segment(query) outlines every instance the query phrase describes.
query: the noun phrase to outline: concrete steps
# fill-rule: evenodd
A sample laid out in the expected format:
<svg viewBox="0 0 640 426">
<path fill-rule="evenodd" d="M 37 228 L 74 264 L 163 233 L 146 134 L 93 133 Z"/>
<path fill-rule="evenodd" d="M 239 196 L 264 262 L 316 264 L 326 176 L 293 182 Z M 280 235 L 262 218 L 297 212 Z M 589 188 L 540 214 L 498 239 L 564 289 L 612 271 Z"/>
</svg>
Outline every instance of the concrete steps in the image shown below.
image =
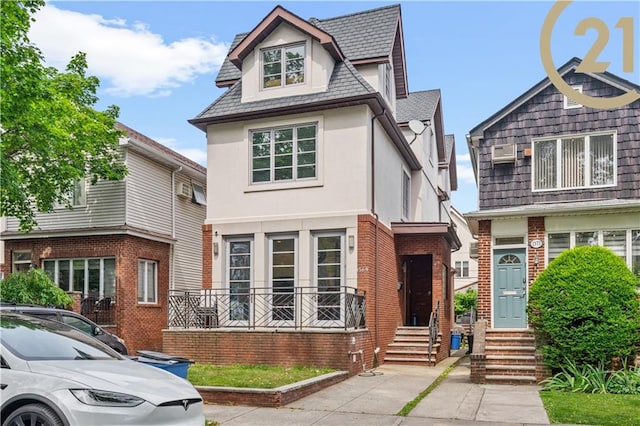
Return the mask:
<svg viewBox="0 0 640 426">
<path fill-rule="evenodd" d="M 388 347 L 384 358 L 384 362 L 394 364 L 431 366 L 435 365 L 438 352 L 441 346 L 440 341 L 442 336 L 439 336 L 432 348 L 430 355 L 429 352 L 429 331 L 428 327 L 399 327 L 396 332 L 393 342 Z"/>
</svg>

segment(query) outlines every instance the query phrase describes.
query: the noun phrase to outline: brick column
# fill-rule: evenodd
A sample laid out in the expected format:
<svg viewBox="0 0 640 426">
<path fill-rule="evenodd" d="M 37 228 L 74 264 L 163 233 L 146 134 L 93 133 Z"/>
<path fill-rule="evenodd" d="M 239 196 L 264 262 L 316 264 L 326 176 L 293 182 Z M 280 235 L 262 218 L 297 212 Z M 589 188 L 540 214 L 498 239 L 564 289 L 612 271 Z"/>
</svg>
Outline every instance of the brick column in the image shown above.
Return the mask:
<svg viewBox="0 0 640 426">
<path fill-rule="evenodd" d="M 538 275 L 545 267 L 545 257 L 544 255 L 545 249 L 544 245 L 536 249 L 529 245 L 528 256 L 528 275 L 529 285 L 536 279 Z M 536 239 L 543 241 L 545 241 L 545 217 L 528 217 L 528 241 L 530 242 Z"/>
<path fill-rule="evenodd" d="M 202 288 L 207 289 L 213 288 L 212 287 L 213 243 L 213 226 L 210 224 L 204 224 L 202 227 Z"/>
<path fill-rule="evenodd" d="M 491 220 L 479 220 L 478 241 L 478 319 L 483 319 L 487 320 L 488 326 L 491 327 L 491 264 L 492 260 L 491 245 Z"/>
</svg>

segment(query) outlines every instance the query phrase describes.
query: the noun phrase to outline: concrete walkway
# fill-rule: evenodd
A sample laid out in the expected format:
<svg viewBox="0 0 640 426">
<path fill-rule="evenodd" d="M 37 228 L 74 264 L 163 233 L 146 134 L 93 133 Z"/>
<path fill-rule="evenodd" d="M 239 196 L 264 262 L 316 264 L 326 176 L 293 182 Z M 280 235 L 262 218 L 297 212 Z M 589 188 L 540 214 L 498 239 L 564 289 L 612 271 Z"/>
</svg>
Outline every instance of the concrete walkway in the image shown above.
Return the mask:
<svg viewBox="0 0 640 426">
<path fill-rule="evenodd" d="M 405 425 L 409 426 L 426 425 L 447 425 L 502 424 L 517 425 L 550 424 L 538 393 L 539 386 L 477 385 L 469 382 L 469 359 L 460 352 L 433 367 L 382 365 L 374 375 L 355 376 L 281 408 L 263 408 L 240 406 L 205 405 L 205 418 L 218 422 L 222 425 L 263 425 L 267 426 L 306 425 Z M 445 369 L 455 362 L 459 363 L 443 382 L 438 386 L 405 417 L 396 415 L 400 410 L 434 382 Z"/>
</svg>

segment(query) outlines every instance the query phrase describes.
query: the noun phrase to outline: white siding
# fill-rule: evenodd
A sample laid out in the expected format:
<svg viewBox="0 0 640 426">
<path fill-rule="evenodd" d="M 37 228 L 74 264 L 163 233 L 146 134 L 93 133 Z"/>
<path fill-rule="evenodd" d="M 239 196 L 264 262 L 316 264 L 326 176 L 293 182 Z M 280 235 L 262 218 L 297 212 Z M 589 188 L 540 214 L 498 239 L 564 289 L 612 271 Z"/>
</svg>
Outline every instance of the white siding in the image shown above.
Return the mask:
<svg viewBox="0 0 640 426">
<path fill-rule="evenodd" d="M 93 185 L 87 182 L 86 191 L 86 206 L 76 207 L 71 210 L 65 208 L 57 209 L 50 213 L 36 215 L 39 229 L 45 231 L 80 229 L 123 225 L 125 221 L 124 186 L 124 181 L 100 181 Z M 16 218 L 7 218 L 7 231 L 18 231 L 19 222 Z"/>
<path fill-rule="evenodd" d="M 127 166 L 129 170 L 129 174 L 126 179 L 126 194 L 127 201 L 126 224 L 134 227 L 167 235 L 171 235 L 172 230 L 171 209 L 171 202 L 172 190 L 170 169 L 142 156 L 130 149 L 127 156 Z"/>
<path fill-rule="evenodd" d="M 202 289 L 202 228 L 206 215 L 206 207 L 192 202 L 190 198 L 175 196 L 176 225 L 175 234 L 176 241 L 174 247 L 174 278 L 173 287 L 177 289 Z M 191 180 L 184 175 L 176 174 L 176 186 L 180 183 L 190 184 Z M 204 186 L 204 182 L 195 182 L 200 184 Z"/>
</svg>

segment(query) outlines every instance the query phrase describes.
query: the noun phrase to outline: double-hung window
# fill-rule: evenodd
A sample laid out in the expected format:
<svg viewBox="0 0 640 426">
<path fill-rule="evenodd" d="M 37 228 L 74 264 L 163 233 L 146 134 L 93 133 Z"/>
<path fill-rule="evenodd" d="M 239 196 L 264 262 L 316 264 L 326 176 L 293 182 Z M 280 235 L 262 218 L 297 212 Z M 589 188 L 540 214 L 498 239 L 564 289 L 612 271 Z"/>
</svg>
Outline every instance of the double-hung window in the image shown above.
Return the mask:
<svg viewBox="0 0 640 426">
<path fill-rule="evenodd" d="M 582 135 L 533 141 L 533 190 L 554 190 L 610 186 L 615 185 L 616 167 L 615 142 L 615 132 Z"/>
<path fill-rule="evenodd" d="M 143 304 L 152 304 L 157 303 L 157 262 L 149 260 L 139 259 L 138 262 L 138 303 Z"/>
<path fill-rule="evenodd" d="M 455 276 L 457 278 L 465 278 L 469 277 L 469 262 L 467 261 L 456 261 L 455 263 L 455 267 L 456 271 Z"/>
<path fill-rule="evenodd" d="M 295 317 L 295 295 L 294 295 L 296 279 L 296 255 L 297 241 L 295 237 L 291 236 L 283 236 L 269 238 L 269 244 L 271 255 L 270 275 L 272 296 L 271 308 L 272 310 L 272 321 L 292 321 Z"/>
<path fill-rule="evenodd" d="M 261 51 L 263 88 L 269 88 L 286 86 L 304 83 L 305 77 L 305 44 L 296 44 L 265 49 Z"/>
<path fill-rule="evenodd" d="M 288 181 L 316 178 L 317 174 L 317 127 L 314 123 L 296 126 L 254 131 L 251 133 L 252 155 L 251 183 L 262 183 Z"/>
</svg>

